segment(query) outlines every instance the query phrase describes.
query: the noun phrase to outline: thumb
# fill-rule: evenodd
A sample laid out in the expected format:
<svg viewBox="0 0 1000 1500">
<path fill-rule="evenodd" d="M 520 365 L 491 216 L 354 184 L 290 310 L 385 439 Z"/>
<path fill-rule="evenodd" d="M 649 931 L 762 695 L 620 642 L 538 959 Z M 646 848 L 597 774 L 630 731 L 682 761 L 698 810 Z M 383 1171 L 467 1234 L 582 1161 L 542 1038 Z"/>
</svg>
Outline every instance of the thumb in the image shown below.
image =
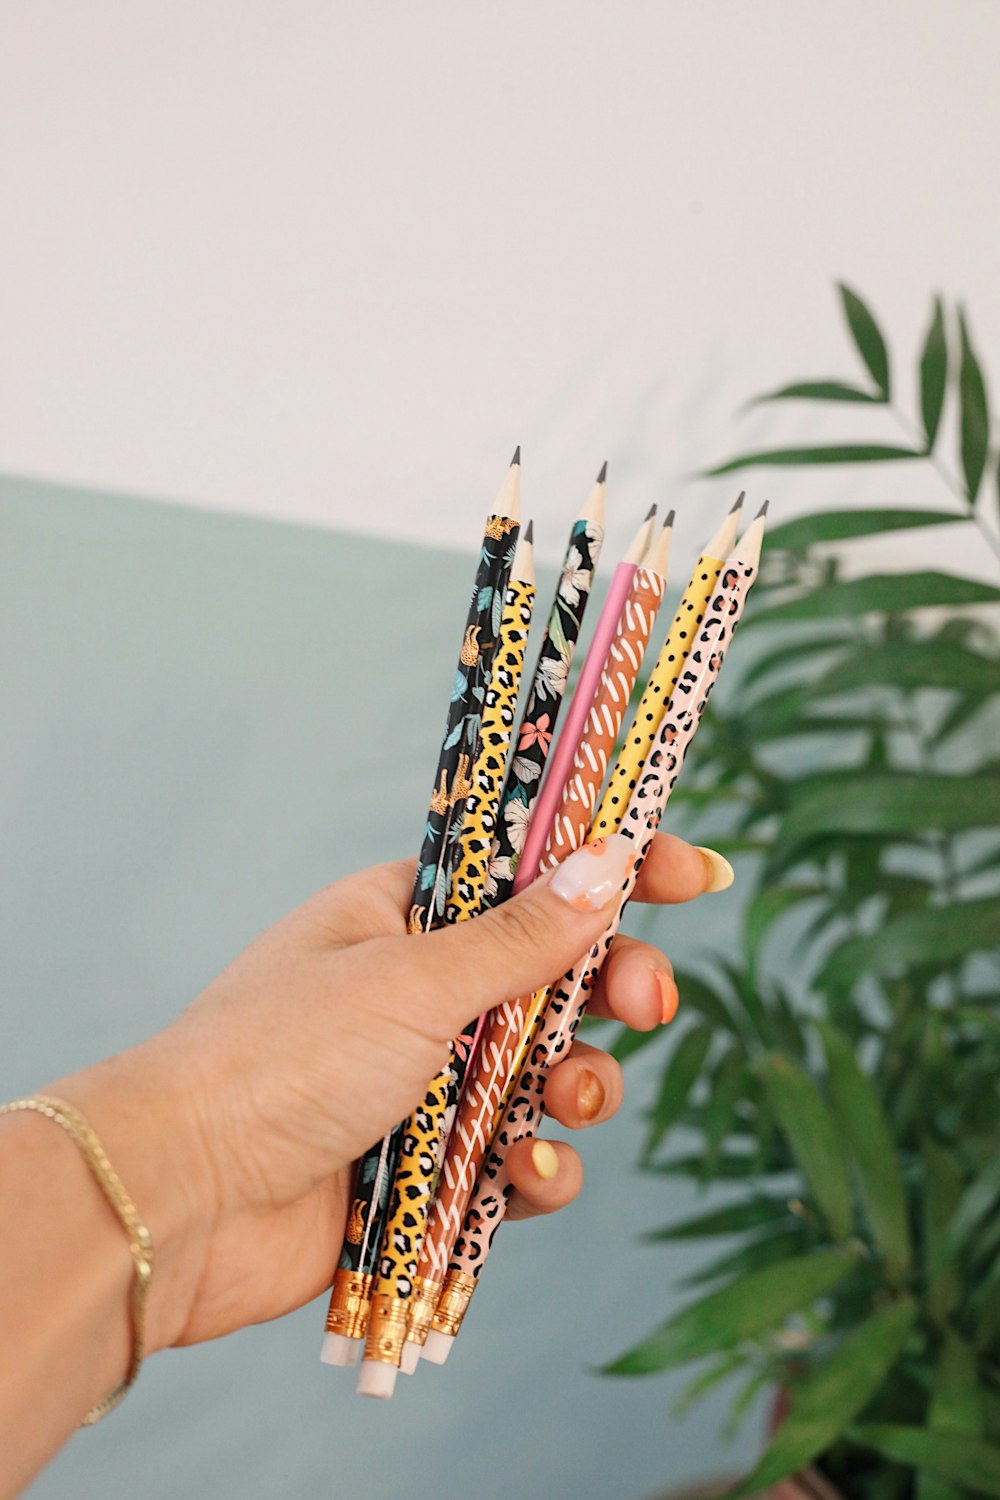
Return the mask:
<svg viewBox="0 0 1000 1500">
<path fill-rule="evenodd" d="M 508 901 L 470 921 L 439 929 L 414 941 L 406 938 L 408 955 L 419 963 L 423 982 L 420 987 L 433 1013 L 427 1023 L 451 1038 L 474 1018 L 498 1004 L 532 992 L 559 978 L 585 956 L 615 916 L 636 852 L 635 841 L 617 833 L 578 849 L 557 868 Z"/>
</svg>

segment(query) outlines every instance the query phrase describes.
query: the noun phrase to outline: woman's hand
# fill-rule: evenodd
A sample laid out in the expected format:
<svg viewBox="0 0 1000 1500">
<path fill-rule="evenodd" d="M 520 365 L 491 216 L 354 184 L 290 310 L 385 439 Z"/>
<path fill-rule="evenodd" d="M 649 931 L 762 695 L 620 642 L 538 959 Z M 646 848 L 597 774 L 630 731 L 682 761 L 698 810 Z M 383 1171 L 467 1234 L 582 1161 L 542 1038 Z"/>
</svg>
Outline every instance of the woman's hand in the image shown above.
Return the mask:
<svg viewBox="0 0 1000 1500">
<path fill-rule="evenodd" d="M 341 1245 L 354 1160 L 411 1111 L 448 1057 L 450 1039 L 494 1004 L 534 990 L 569 968 L 599 937 L 614 906 L 567 900 L 567 892 L 595 879 L 612 856 L 582 851 L 516 897 L 475 920 L 424 935 L 407 936 L 404 924 L 415 870 L 412 862 L 383 865 L 344 879 L 319 893 L 262 935 L 165 1032 L 129 1052 L 50 1086 L 89 1117 L 151 1230 L 158 1257 L 150 1301 L 150 1347 L 196 1342 L 282 1314 L 317 1296 L 330 1283 Z M 670 963 L 656 948 L 618 936 L 590 1001 L 589 1012 L 647 1030 L 671 1017 L 678 1003 Z M 599 1050 L 579 1041 L 549 1078 L 544 1102 L 553 1119 L 572 1129 L 599 1122 L 615 1113 L 623 1097 L 619 1064 Z M 672 836 L 658 835 L 642 870 L 634 899 L 675 903 L 727 884 L 725 862 Z M 551 1211 L 571 1201 L 581 1185 L 577 1153 L 561 1142 L 533 1157 L 531 1141 L 521 1141 L 511 1152 L 512 1216 Z"/>
</svg>

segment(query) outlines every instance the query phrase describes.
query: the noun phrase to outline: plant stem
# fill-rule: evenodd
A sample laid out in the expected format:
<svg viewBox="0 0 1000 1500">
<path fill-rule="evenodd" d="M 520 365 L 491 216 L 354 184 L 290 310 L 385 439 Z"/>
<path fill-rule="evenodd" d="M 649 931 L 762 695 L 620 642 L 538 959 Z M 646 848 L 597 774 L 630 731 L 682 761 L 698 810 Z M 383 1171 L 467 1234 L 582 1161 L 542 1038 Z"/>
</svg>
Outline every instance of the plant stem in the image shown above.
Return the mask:
<svg viewBox="0 0 1000 1500">
<path fill-rule="evenodd" d="M 966 513 L 965 518 L 973 521 L 996 558 L 1000 562 L 1000 541 L 986 526 L 977 512 L 974 503 L 969 498 L 964 488 L 935 451 L 924 453 L 949 490 L 958 498 Z M 918 445 L 923 441 L 921 435 L 905 415 L 894 403 L 890 403 L 890 409 L 902 431 Z"/>
</svg>

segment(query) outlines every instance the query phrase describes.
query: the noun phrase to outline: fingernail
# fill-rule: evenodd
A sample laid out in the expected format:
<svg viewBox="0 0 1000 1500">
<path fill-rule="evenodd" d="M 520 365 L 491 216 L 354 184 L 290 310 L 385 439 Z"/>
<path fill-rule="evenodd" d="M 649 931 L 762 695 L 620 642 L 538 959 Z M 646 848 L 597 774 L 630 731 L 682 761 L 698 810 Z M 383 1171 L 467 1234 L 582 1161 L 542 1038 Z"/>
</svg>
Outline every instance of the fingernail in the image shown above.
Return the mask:
<svg viewBox="0 0 1000 1500">
<path fill-rule="evenodd" d="M 589 1069 L 583 1069 L 579 1075 L 577 1100 L 579 1114 L 585 1120 L 590 1121 L 596 1119 L 604 1105 L 606 1095 L 604 1086 L 597 1074 Z"/>
<path fill-rule="evenodd" d="M 659 989 L 661 1002 L 661 1021 L 665 1026 L 675 1017 L 679 1004 L 679 995 L 676 983 L 671 974 L 663 970 L 654 970 L 654 976 Z"/>
<path fill-rule="evenodd" d="M 531 1152 L 532 1164 L 537 1175 L 544 1181 L 551 1181 L 558 1173 L 558 1156 L 554 1148 L 548 1141 L 538 1140 L 533 1144 Z"/>
<path fill-rule="evenodd" d="M 735 877 L 734 869 L 727 859 L 715 850 L 701 846 L 696 846 L 697 850 L 703 857 L 708 868 L 709 878 L 706 888 L 706 893 L 716 893 L 727 889 L 733 884 Z"/>
<path fill-rule="evenodd" d="M 635 842 L 618 833 L 579 848 L 559 866 L 550 883 L 550 889 L 576 910 L 588 911 L 605 907 L 622 891 L 635 853 Z"/>
</svg>

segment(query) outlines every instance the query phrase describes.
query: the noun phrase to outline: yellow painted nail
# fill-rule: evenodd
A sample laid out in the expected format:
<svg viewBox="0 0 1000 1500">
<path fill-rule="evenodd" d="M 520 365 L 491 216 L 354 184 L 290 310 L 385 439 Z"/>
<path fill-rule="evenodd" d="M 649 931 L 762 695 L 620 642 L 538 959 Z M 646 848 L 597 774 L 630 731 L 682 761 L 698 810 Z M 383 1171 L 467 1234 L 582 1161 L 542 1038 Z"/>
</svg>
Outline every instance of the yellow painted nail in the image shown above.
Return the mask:
<svg viewBox="0 0 1000 1500">
<path fill-rule="evenodd" d="M 533 1144 L 531 1152 L 532 1164 L 538 1176 L 545 1181 L 550 1181 L 557 1175 L 559 1163 L 558 1156 L 554 1148 L 548 1141 L 538 1140 Z"/>
<path fill-rule="evenodd" d="M 704 858 L 708 868 L 709 879 L 705 889 L 707 893 L 716 893 L 726 890 L 733 884 L 735 877 L 734 869 L 728 860 L 718 852 L 708 847 L 696 846 L 699 852 Z"/>
</svg>

